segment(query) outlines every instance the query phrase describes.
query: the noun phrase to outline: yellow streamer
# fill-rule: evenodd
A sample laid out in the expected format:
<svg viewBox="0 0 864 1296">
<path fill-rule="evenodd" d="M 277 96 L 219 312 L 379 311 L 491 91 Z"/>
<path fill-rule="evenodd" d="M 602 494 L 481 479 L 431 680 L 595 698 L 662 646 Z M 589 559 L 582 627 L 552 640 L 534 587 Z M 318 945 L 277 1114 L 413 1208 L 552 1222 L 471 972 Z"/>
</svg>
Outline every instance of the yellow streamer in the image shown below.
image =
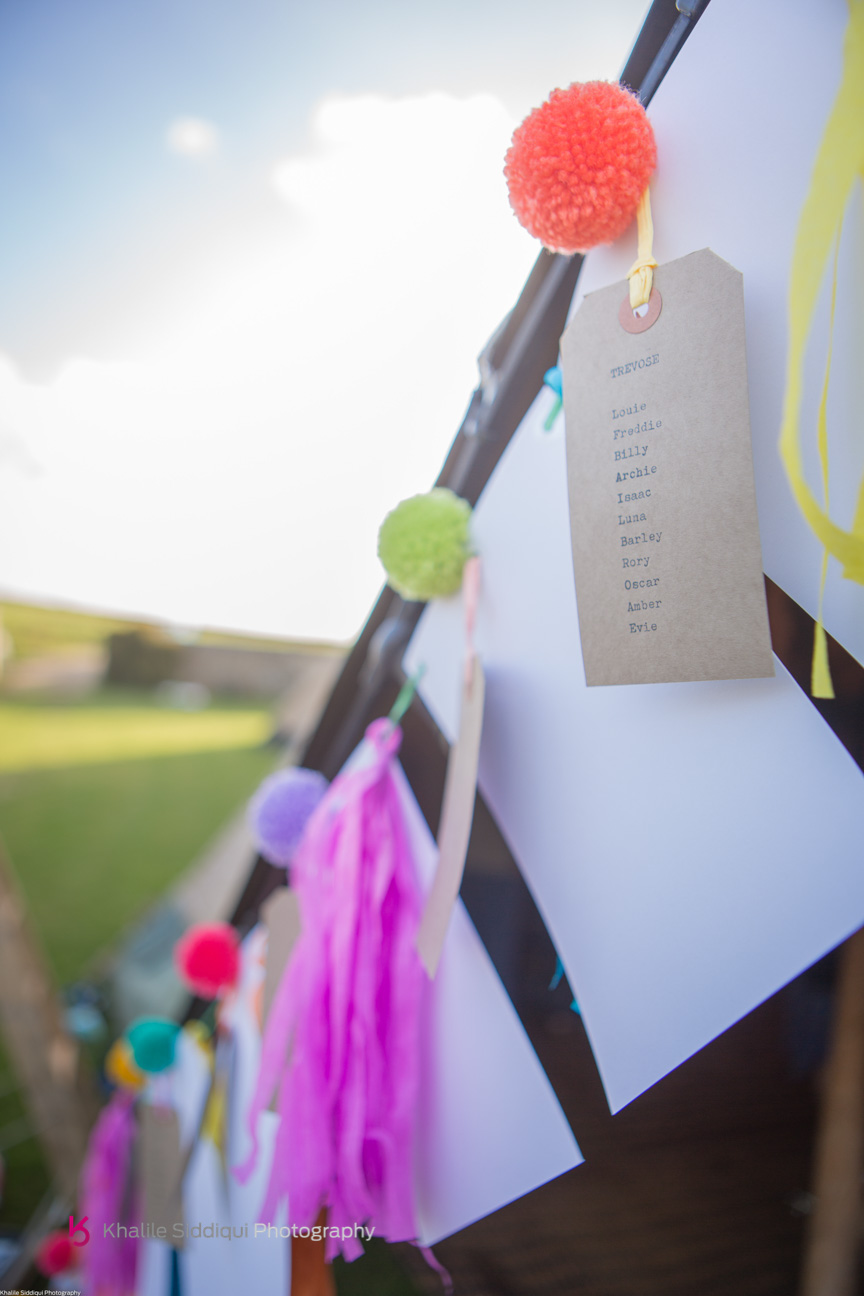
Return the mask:
<svg viewBox="0 0 864 1296">
<path fill-rule="evenodd" d="M 824 547 L 823 588 L 828 553 L 843 563 L 845 577 L 864 584 L 864 481 L 861 488 L 852 528 L 848 531 L 835 524 L 827 513 L 827 437 L 825 409 L 830 361 L 830 346 L 819 416 L 820 457 L 826 493 L 825 510 L 821 508 L 804 478 L 799 426 L 804 355 L 820 286 L 833 241 L 838 239 L 843 217 L 856 177 L 864 172 L 864 0 L 850 0 L 850 18 L 844 42 L 843 73 L 840 88 L 826 125 L 797 230 L 789 288 L 789 348 L 781 434 L 779 447 L 793 494 L 808 524 Z M 821 593 L 812 673 L 815 696 L 833 696 L 827 665 L 827 644 L 821 622 Z"/>
<path fill-rule="evenodd" d="M 201 1126 L 200 1136 L 209 1140 L 221 1151 L 224 1144 L 226 1108 L 226 1100 L 225 1083 L 223 1077 L 217 1076 L 214 1081 L 208 1097 L 204 1116 Z"/>
<path fill-rule="evenodd" d="M 104 1067 L 107 1079 L 114 1085 L 134 1090 L 142 1090 L 147 1080 L 146 1074 L 139 1069 L 134 1060 L 131 1048 L 125 1038 L 121 1036 L 112 1045 L 106 1057 Z"/>
<path fill-rule="evenodd" d="M 835 243 L 827 357 L 817 420 L 818 444 L 825 508 L 829 509 L 829 468 L 827 418 L 827 404 L 833 348 L 840 235 L 839 230 Z M 818 612 L 814 633 L 814 647 L 811 671 L 811 695 L 816 698 L 831 699 L 835 697 L 830 670 L 827 639 L 823 621 L 823 604 L 828 565 L 828 550 L 824 548 L 821 567 Z"/>
<path fill-rule="evenodd" d="M 206 1102 L 206 1106 L 200 1129 L 200 1138 L 209 1140 L 215 1147 L 218 1153 L 223 1174 L 227 1178 L 227 1085 L 225 1075 L 216 1073 Z"/>
<path fill-rule="evenodd" d="M 864 535 L 864 480 L 862 480 L 855 512 L 852 529 L 856 535 Z M 848 563 L 843 573 L 845 578 L 853 580 L 864 585 L 864 561 L 856 563 Z"/>
<path fill-rule="evenodd" d="M 630 302 L 632 311 L 648 303 L 653 285 L 653 271 L 658 265 L 653 255 L 653 222 L 651 213 L 649 189 L 646 185 L 637 209 L 637 258 L 628 273 Z"/>
</svg>

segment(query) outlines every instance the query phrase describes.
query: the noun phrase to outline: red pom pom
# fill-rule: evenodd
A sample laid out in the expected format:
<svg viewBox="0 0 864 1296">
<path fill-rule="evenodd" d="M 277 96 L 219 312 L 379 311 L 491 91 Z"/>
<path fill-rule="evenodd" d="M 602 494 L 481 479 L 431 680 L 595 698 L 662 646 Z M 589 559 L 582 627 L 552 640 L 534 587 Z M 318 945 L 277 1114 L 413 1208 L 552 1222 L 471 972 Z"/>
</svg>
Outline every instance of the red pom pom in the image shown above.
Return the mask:
<svg viewBox="0 0 864 1296">
<path fill-rule="evenodd" d="M 73 1246 L 67 1234 L 58 1230 L 48 1235 L 41 1244 L 35 1256 L 35 1263 L 43 1274 L 50 1277 L 65 1270 L 72 1264 L 74 1256 Z"/>
<path fill-rule="evenodd" d="M 190 989 L 202 997 L 211 998 L 236 984 L 239 968 L 238 938 L 235 930 L 227 923 L 200 924 L 189 929 L 175 946 L 175 965 L 180 976 Z"/>
<path fill-rule="evenodd" d="M 598 81 L 572 84 L 567 90 L 554 90 L 546 103 L 532 112 L 516 130 L 504 164 L 511 205 L 521 224 L 549 249 L 567 254 L 586 251 L 597 244 L 612 242 L 622 234 L 632 220 L 656 164 L 656 142 L 645 111 L 635 95 L 616 83 Z"/>
</svg>

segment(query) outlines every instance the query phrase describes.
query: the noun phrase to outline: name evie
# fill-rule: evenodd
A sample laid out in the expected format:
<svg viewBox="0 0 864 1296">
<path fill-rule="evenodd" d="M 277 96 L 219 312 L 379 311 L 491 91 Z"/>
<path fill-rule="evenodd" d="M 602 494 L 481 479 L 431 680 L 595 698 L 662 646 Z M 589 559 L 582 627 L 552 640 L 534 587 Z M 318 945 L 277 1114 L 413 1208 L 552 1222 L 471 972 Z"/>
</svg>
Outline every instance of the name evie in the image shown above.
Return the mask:
<svg viewBox="0 0 864 1296">
<path fill-rule="evenodd" d="M 654 354 L 620 366 L 613 367 L 610 372 L 613 379 L 655 365 L 659 363 L 659 354 Z"/>
</svg>

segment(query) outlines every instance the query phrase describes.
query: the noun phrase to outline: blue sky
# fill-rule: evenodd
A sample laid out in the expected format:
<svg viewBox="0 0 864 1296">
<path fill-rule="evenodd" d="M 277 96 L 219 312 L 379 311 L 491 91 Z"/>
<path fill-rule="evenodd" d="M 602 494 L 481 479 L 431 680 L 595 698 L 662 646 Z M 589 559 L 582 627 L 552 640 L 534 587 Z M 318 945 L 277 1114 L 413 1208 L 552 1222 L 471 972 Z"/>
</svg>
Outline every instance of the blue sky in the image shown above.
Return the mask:
<svg viewBox="0 0 864 1296">
<path fill-rule="evenodd" d="M 617 73 L 643 18 L 643 3 L 389 3 L 229 3 L 225 0 L 33 0 L 0 7 L 0 149 L 4 172 L 0 235 L 0 590 L 265 632 L 347 637 L 356 630 L 380 580 L 373 547 L 379 517 L 404 495 L 429 486 L 474 384 L 475 355 L 515 298 L 538 249 L 510 215 L 500 172 L 509 132 L 556 84 Z M 278 588 L 252 590 L 250 576 L 267 552 L 297 553 L 315 518 L 322 521 L 321 543 Z M 199 149 L 176 150 L 178 122 L 203 122 Z M 374 482 L 357 479 L 362 462 L 375 462 Z"/>
</svg>

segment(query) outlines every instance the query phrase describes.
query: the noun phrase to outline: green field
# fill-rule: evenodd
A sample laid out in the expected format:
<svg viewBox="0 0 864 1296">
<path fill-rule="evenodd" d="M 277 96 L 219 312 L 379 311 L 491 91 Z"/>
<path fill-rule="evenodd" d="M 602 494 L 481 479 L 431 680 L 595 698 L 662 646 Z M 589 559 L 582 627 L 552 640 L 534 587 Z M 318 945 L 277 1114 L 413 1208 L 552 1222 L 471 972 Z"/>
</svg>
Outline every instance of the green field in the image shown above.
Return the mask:
<svg viewBox="0 0 864 1296">
<path fill-rule="evenodd" d="M 123 931 L 157 901 L 242 805 L 276 760 L 265 744 L 271 729 L 266 707 L 236 700 L 216 701 L 201 711 L 184 712 L 156 702 L 153 692 L 105 689 L 77 701 L 0 694 L 0 835 L 30 909 L 30 916 L 60 987 L 85 977 Z M 0 610 L 18 657 L 62 656 L 131 626 L 109 618 L 5 603 Z M 48 1176 L 37 1140 L 29 1137 L 3 1151 L 6 1172 L 0 1229 L 22 1230 L 48 1187 Z M 365 1256 L 350 1266 L 338 1261 L 335 1270 L 339 1296 L 413 1296 L 416 1292 L 392 1248 L 374 1238 Z M 14 1136 L 28 1116 L 0 1042 L 0 1135 Z M 202 634 L 203 641 L 238 643 L 237 636 Z"/>
<path fill-rule="evenodd" d="M 138 697 L 125 691 L 72 705 L 0 700 L 0 832 L 54 970 L 61 984 L 82 975 L 89 961 L 159 896 L 229 819 L 274 763 L 273 753 L 263 747 L 271 725 L 264 708 L 216 703 L 203 711 L 187 713 L 154 704 L 147 694 Z"/>
<path fill-rule="evenodd" d="M 262 744 L 270 734 L 270 718 L 262 708 L 216 706 L 192 713 L 157 706 L 145 695 L 138 697 L 126 691 L 104 693 L 98 700 L 75 705 L 14 700 L 0 701 L 0 775 L 66 767 L 173 756 L 188 753 L 246 748 Z"/>
<path fill-rule="evenodd" d="M 83 701 L 62 704 L 47 700 L 0 698 L 0 835 L 28 905 L 33 924 L 60 987 L 84 976 L 100 954 L 115 942 L 124 929 L 153 905 L 235 813 L 274 764 L 274 753 L 263 746 L 271 727 L 264 707 L 218 701 L 203 711 L 188 713 L 155 704 L 152 695 L 106 690 Z M 48 1184 L 37 1141 L 29 1138 L 5 1150 L 6 1181 L 0 1226 L 19 1228 L 25 1224 Z M 0 1131 L 13 1135 L 27 1114 L 0 1046 Z"/>
</svg>

